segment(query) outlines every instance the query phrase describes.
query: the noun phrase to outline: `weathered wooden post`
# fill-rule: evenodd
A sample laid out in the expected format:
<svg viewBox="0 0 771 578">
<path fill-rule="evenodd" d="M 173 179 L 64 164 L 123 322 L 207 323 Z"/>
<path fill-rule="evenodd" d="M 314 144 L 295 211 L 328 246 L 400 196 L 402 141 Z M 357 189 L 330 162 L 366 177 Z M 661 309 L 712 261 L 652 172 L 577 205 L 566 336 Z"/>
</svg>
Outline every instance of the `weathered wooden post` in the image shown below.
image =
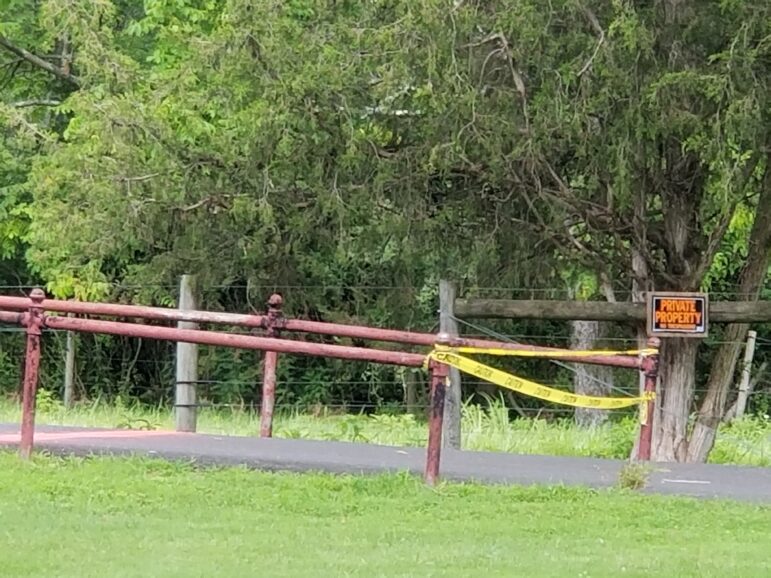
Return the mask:
<svg viewBox="0 0 771 578">
<path fill-rule="evenodd" d="M 176 349 L 176 381 L 175 404 L 175 418 L 176 432 L 195 432 L 197 427 L 197 394 L 196 390 L 198 381 L 198 344 L 178 342 Z M 182 275 L 180 282 L 178 309 L 182 311 L 196 310 L 195 285 L 195 277 L 191 275 Z M 181 321 L 177 323 L 179 329 L 197 329 L 197 323 Z"/>
<path fill-rule="evenodd" d="M 67 330 L 66 335 L 65 355 L 64 378 L 64 386 L 63 399 L 64 407 L 68 409 L 72 407 L 74 400 L 74 393 L 76 370 L 76 340 L 75 332 Z"/>
<path fill-rule="evenodd" d="M 273 416 L 275 404 L 276 374 L 278 355 L 277 351 L 265 351 L 264 355 L 262 391 L 260 413 L 260 437 L 267 438 L 272 437 Z M 282 295 L 274 294 L 269 298 L 266 320 L 266 336 L 271 337 L 277 337 L 282 324 L 283 316 L 282 310 L 283 300 Z"/>
<path fill-rule="evenodd" d="M 449 368 L 449 386 L 446 391 L 446 396 L 444 406 L 443 433 L 443 447 L 450 447 L 456 449 L 461 449 L 461 416 L 462 396 L 460 371 L 455 368 Z M 456 297 L 456 285 L 448 280 L 440 280 L 439 291 L 440 332 L 450 340 L 458 337 L 458 326 L 454 313 L 454 308 Z"/>
<path fill-rule="evenodd" d="M 23 322 L 26 328 L 26 347 L 22 407 L 21 436 L 19 450 L 19 454 L 22 459 L 29 459 L 33 450 L 34 438 L 36 400 L 41 352 L 41 339 L 43 320 L 42 302 L 46 296 L 41 289 L 35 288 L 30 295 L 30 306 L 23 318 Z"/>
<path fill-rule="evenodd" d="M 753 362 L 757 332 L 750 329 L 748 332 L 743 361 L 741 377 L 736 405 L 735 418 L 741 418 L 745 413 L 749 395 L 752 363 Z"/>
</svg>

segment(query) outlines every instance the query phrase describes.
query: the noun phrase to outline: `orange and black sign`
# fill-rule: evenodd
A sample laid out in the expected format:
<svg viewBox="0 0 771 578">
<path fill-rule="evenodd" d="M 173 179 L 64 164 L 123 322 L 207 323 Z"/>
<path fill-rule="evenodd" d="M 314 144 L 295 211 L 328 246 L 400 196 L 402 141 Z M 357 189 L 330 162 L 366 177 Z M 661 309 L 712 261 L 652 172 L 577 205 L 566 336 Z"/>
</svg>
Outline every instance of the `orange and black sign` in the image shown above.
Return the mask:
<svg viewBox="0 0 771 578">
<path fill-rule="evenodd" d="M 668 337 L 706 337 L 708 332 L 708 295 L 701 293 L 652 293 L 648 295 L 647 322 L 649 336 Z"/>
</svg>

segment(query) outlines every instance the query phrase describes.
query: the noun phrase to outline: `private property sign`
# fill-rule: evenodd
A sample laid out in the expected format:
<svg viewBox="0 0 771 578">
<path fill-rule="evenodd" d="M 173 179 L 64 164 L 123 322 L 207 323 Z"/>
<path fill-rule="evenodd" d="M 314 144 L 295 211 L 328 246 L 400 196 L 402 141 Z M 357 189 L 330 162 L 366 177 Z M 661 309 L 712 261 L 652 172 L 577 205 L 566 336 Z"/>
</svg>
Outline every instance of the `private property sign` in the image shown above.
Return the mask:
<svg viewBox="0 0 771 578">
<path fill-rule="evenodd" d="M 656 292 L 648 294 L 647 309 L 647 331 L 649 336 L 664 337 L 706 337 L 708 333 L 708 295 L 703 293 L 661 293 Z"/>
</svg>

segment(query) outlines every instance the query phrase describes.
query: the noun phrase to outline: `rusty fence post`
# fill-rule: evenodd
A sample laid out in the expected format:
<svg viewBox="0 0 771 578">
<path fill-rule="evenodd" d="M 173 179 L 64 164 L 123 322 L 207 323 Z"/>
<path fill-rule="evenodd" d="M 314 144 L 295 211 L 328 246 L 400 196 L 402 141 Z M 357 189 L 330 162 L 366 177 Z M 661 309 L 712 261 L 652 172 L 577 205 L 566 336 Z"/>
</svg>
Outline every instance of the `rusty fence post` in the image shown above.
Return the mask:
<svg viewBox="0 0 771 578">
<path fill-rule="evenodd" d="M 265 351 L 264 356 L 262 390 L 260 414 L 260 437 L 267 438 L 272 437 L 273 416 L 275 403 L 276 373 L 278 358 L 278 353 L 274 351 Z M 269 299 L 265 326 L 267 337 L 277 337 L 283 324 L 283 315 L 282 311 L 283 299 L 280 294 L 273 294 Z"/>
<path fill-rule="evenodd" d="M 447 365 L 436 362 L 432 360 L 429 364 L 430 384 L 430 400 L 429 431 L 426 462 L 424 478 L 426 484 L 433 486 L 438 482 L 439 475 L 442 441 L 442 433 L 446 390 L 448 385 L 449 369 Z"/>
<path fill-rule="evenodd" d="M 22 406 L 21 437 L 20 441 L 19 454 L 21 458 L 26 460 L 30 458 L 32 452 L 34 440 L 36 397 L 41 353 L 41 338 L 43 322 L 42 302 L 45 298 L 44 292 L 36 287 L 30 294 L 30 306 L 23 320 L 26 330 L 26 346 Z"/>
<path fill-rule="evenodd" d="M 641 461 L 649 461 L 651 458 L 654 417 L 656 405 L 656 399 L 649 399 L 645 404 L 644 420 L 640 428 L 637 459 Z M 642 368 L 645 378 L 644 393 L 656 393 L 656 385 L 658 376 L 659 360 L 659 353 L 646 356 L 643 360 Z M 653 338 L 648 341 L 647 347 L 657 349 L 660 345 L 660 339 Z"/>
</svg>

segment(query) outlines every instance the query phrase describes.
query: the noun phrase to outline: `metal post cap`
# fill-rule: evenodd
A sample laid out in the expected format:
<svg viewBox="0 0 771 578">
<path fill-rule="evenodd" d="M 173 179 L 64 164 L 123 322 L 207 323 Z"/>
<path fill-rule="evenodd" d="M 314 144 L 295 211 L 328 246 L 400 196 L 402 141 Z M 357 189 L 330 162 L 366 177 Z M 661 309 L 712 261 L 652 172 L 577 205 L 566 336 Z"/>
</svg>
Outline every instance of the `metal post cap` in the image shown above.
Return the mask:
<svg viewBox="0 0 771 578">
<path fill-rule="evenodd" d="M 44 292 L 41 288 L 34 288 L 30 293 L 29 297 L 33 302 L 38 303 L 42 302 L 46 296 Z"/>
</svg>

